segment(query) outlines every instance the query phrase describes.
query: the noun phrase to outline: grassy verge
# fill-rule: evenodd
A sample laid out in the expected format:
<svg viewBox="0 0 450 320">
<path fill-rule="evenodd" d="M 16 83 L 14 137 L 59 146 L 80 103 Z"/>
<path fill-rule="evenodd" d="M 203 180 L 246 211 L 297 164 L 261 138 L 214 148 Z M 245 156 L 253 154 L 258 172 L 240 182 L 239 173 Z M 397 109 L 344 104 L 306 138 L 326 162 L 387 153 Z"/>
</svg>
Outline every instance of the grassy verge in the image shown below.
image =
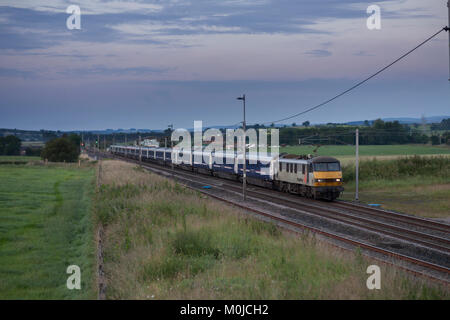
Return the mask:
<svg viewBox="0 0 450 320">
<path fill-rule="evenodd" d="M 427 217 L 446 218 L 450 217 L 450 158 L 438 156 L 434 157 L 416 157 L 403 158 L 395 160 L 381 161 L 376 160 L 364 161 L 360 162 L 360 172 L 359 197 L 361 202 L 382 204 L 384 208 L 396 210 Z M 342 199 L 353 200 L 355 187 L 354 175 L 355 169 L 353 164 L 343 167 L 345 191 Z"/>
<path fill-rule="evenodd" d="M 112 299 L 381 299 L 420 299 L 449 298 L 449 292 L 443 288 L 413 279 L 396 269 L 382 265 L 382 289 L 373 291 L 366 288 L 366 269 L 369 264 L 380 264 L 363 258 L 359 252 L 352 253 L 344 252 L 316 240 L 313 236 L 305 235 L 301 236 L 283 231 L 272 224 L 259 221 L 242 212 L 183 187 L 166 179 L 140 170 L 131 164 L 115 161 L 104 161 L 103 165 L 100 191 L 97 195 L 95 210 L 97 221 L 105 226 L 104 261 L 107 280 L 107 298 Z"/>
<path fill-rule="evenodd" d="M 94 168 L 90 166 L 79 168 L 75 165 L 30 166 L 2 165 L 0 169 L 0 299 L 88 299 L 96 297 L 95 276 L 95 245 L 92 226 L 92 217 L 90 209 L 93 187 Z M 66 286 L 68 275 L 65 271 L 69 265 L 78 265 L 81 270 L 81 290 L 68 290 Z"/>
</svg>

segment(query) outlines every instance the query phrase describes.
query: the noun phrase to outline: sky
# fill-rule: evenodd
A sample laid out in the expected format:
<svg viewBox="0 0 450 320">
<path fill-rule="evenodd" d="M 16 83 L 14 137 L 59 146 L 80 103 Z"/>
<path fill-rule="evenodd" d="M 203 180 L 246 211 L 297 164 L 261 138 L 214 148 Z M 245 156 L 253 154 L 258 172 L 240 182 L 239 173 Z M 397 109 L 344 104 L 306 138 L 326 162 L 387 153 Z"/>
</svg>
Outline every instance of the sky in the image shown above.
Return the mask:
<svg viewBox="0 0 450 320">
<path fill-rule="evenodd" d="M 129 128 L 165 129 L 171 123 L 176 128 L 192 128 L 195 120 L 203 120 L 204 126 L 233 125 L 242 121 L 242 103 L 235 98 L 246 93 L 247 123 L 268 123 L 298 113 L 330 98 L 353 85 L 392 61 L 447 25 L 447 9 L 445 0 L 392 0 L 386 1 L 324 0 L 101 0 L 0 0 L 0 128 L 67 130 L 83 130 Z M 375 78 L 348 94 L 318 109 L 286 122 L 302 123 L 307 120 L 313 123 L 342 122 L 390 117 L 418 117 L 450 114 L 450 97 L 448 33 L 443 32 L 431 41 Z M 366 23 L 368 18 L 367 7 L 374 4 L 381 8 L 381 30 L 368 30 Z M 81 29 L 68 30 L 66 22 L 71 15 L 65 12 L 69 5 L 79 5 L 81 12 Z"/>
</svg>

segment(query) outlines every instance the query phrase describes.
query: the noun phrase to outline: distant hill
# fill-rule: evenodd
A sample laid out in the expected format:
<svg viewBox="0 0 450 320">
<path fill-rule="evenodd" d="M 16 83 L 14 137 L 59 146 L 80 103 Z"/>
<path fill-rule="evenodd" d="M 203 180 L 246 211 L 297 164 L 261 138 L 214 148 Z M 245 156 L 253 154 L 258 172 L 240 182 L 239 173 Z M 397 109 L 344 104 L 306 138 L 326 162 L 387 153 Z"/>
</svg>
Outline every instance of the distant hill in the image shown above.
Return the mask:
<svg viewBox="0 0 450 320">
<path fill-rule="evenodd" d="M 30 130 L 12 129 L 0 128 L 0 136 L 15 135 L 24 141 L 47 141 L 46 134 L 51 138 L 51 136 L 60 136 L 65 133 L 85 133 L 105 135 L 125 133 L 130 134 L 145 133 L 147 134 L 152 133 L 156 135 L 161 134 L 165 131 L 161 129 L 151 130 L 153 129 L 134 129 L 136 128 L 124 129 L 121 128 L 117 129 L 91 130 L 82 130 L 62 131 Z M 387 122 L 398 121 L 402 124 L 412 124 L 416 123 L 421 124 L 423 119 L 419 118 L 399 117 L 397 118 L 382 118 L 383 121 Z M 444 119 L 450 118 L 448 114 L 447 116 L 436 116 L 426 117 L 425 120 L 427 124 L 435 123 L 439 123 Z M 204 126 L 203 129 L 211 128 L 224 129 L 233 129 L 240 128 L 240 124 L 230 126 L 225 125 Z M 354 121 L 343 123 L 349 125 L 364 125 L 364 119 L 359 121 Z M 280 124 L 276 123 L 273 127 L 280 128 L 286 126 L 290 127 L 290 124 Z M 312 123 L 311 126 L 318 125 L 324 125 L 326 124 Z M 376 120 L 368 120 L 371 125 Z M 189 128 L 190 133 L 194 131 L 194 128 Z"/>
<path fill-rule="evenodd" d="M 397 118 L 382 118 L 382 120 L 386 122 L 390 122 L 397 121 L 402 124 L 411 124 L 418 123 L 418 124 L 422 123 L 422 119 L 420 118 L 416 118 L 401 117 Z M 439 123 L 444 119 L 450 118 L 449 114 L 448 116 L 439 116 L 425 117 L 426 124 L 427 123 Z M 345 124 L 352 125 L 360 125 L 364 124 L 364 120 L 362 121 L 354 121 L 345 123 Z M 371 124 L 376 120 L 369 120 L 369 123 Z"/>
</svg>

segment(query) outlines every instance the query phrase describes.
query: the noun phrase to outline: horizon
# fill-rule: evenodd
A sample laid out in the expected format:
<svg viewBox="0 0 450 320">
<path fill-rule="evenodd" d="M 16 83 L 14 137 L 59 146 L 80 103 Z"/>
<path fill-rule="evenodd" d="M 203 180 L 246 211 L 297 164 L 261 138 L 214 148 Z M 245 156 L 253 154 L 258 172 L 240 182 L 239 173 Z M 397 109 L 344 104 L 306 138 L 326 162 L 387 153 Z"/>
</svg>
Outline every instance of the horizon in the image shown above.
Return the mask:
<svg viewBox="0 0 450 320">
<path fill-rule="evenodd" d="M 139 132 L 143 130 L 154 132 L 165 131 L 168 128 L 136 128 L 132 127 L 128 128 L 106 128 L 84 129 L 72 129 L 68 130 L 50 129 L 42 128 L 38 129 L 16 128 L 12 128 L 0 127 L 0 130 L 38 131 L 45 130 L 43 131 L 62 132 L 80 132 L 109 131 L 124 133 L 126 133 L 122 131 L 128 131 Z M 398 117 L 382 118 L 381 117 L 373 119 L 355 120 L 343 122 L 335 123 L 311 123 L 307 126 L 318 126 L 330 124 L 345 125 L 359 125 L 353 123 L 368 121 L 369 123 L 379 119 L 383 120 L 385 122 L 389 122 L 398 121 L 402 124 L 408 125 L 420 123 L 418 122 L 401 122 L 401 120 L 416 120 L 420 121 L 422 117 L 402 117 Z M 427 122 L 433 118 L 440 118 L 445 119 L 450 118 L 450 115 L 434 115 L 430 116 L 424 116 L 425 120 L 427 124 L 435 123 L 439 123 L 442 121 L 432 122 Z M 221 128 L 230 127 L 227 125 L 212 125 L 210 126 L 205 126 L 204 129 L 211 128 Z M 279 123 L 274 126 L 277 127 L 292 127 L 293 123 L 281 124 Z M 190 131 L 195 129 L 188 127 L 186 128 L 174 128 L 177 129 L 186 129 Z M 295 124 L 298 126 L 303 126 L 302 122 L 300 122 Z M 239 125 L 235 125 L 234 127 L 239 128 Z M 265 127 L 270 127 L 270 123 L 269 125 L 265 125 Z M 253 124 L 247 126 L 253 126 Z"/>
</svg>

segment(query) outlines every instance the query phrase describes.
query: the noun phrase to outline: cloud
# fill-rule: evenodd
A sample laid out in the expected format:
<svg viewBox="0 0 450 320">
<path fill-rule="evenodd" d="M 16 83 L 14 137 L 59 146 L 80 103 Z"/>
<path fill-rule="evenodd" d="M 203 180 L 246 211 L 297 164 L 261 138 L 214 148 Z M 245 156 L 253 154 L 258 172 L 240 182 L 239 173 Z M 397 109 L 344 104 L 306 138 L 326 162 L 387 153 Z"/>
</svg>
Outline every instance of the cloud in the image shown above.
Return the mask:
<svg viewBox="0 0 450 320">
<path fill-rule="evenodd" d="M 327 57 L 332 55 L 332 52 L 328 50 L 318 49 L 314 50 L 306 51 L 305 54 L 317 57 Z"/>
<path fill-rule="evenodd" d="M 118 68 L 108 67 L 101 65 L 89 67 L 83 68 L 69 68 L 63 71 L 57 73 L 67 76 L 89 76 L 93 75 L 114 76 L 125 76 L 123 75 L 137 76 L 153 74 L 161 74 L 167 72 L 175 68 L 153 67 L 144 66 L 134 67 L 128 67 Z"/>
<path fill-rule="evenodd" d="M 34 64 L 41 64 L 44 72 L 60 75 L 72 73 L 109 76 L 115 80 L 124 74 L 135 77 L 150 75 L 167 80 L 298 79 L 302 79 L 325 75 L 329 77 L 360 77 L 364 70 L 371 70 L 372 66 L 386 63 L 382 58 L 388 47 L 393 57 L 404 48 L 408 48 L 431 29 L 433 21 L 429 18 L 418 20 L 414 18 L 397 20 L 392 17 L 398 9 L 403 16 L 431 16 L 438 12 L 437 0 L 433 0 L 428 9 L 418 0 L 378 1 L 382 7 L 382 30 L 371 32 L 367 30 L 365 22 L 367 18 L 366 8 L 369 3 L 358 0 L 294 1 L 290 0 L 254 1 L 194 0 L 134 1 L 0 1 L 5 6 L 0 7 L 0 66 L 33 69 Z M 69 3 L 80 4 L 82 11 L 81 30 L 67 30 L 65 8 Z M 136 70 L 127 70 L 130 60 L 134 66 L 157 65 L 172 69 L 158 73 L 148 69 L 146 73 Z M 316 64 L 311 62 L 313 58 L 330 57 Z M 100 65 L 106 68 L 94 68 L 90 73 L 88 69 Z M 83 14 L 84 5 L 91 14 Z M 374 58 L 363 58 L 372 53 Z"/>
<path fill-rule="evenodd" d="M 352 55 L 359 56 L 363 56 L 361 57 L 369 56 L 373 56 L 375 55 L 362 50 L 361 50 L 356 52 Z"/>
<path fill-rule="evenodd" d="M 236 33 L 242 31 L 241 27 L 211 25 L 204 24 L 192 25 L 184 20 L 183 20 L 184 23 L 172 24 L 157 23 L 151 22 L 146 22 L 130 24 L 120 24 L 108 26 L 112 29 L 121 32 L 121 33 L 135 36 L 162 35 L 173 35 L 205 33 Z"/>
<path fill-rule="evenodd" d="M 18 8 L 51 13 L 59 13 L 64 12 L 69 5 L 78 5 L 81 9 L 81 14 L 114 14 L 135 12 L 143 14 L 146 14 L 160 11 L 163 7 L 160 3 L 160 1 L 147 1 L 125 0 L 120 1 L 116 0 L 72 0 L 68 1 L 62 0 L 22 0 L 18 1 L 0 0 L 0 6 L 9 6 Z"/>
<path fill-rule="evenodd" d="M 36 73 L 32 71 L 27 71 L 11 68 L 6 68 L 0 67 L 0 77 L 4 77 L 11 78 L 9 77 L 16 78 L 21 78 L 25 79 L 36 78 Z"/>
</svg>

